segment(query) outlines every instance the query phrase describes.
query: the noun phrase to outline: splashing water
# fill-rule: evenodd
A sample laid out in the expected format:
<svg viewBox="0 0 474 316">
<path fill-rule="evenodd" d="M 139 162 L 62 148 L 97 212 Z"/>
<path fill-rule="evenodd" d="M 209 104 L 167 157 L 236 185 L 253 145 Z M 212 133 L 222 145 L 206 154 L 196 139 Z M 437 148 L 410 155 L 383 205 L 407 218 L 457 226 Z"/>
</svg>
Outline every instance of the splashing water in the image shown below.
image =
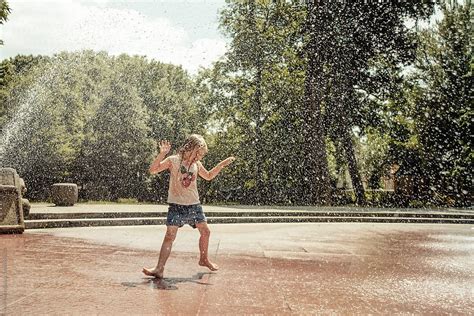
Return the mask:
<svg viewBox="0 0 474 316">
<path fill-rule="evenodd" d="M 57 79 L 62 74 L 65 67 L 69 68 L 74 67 L 74 61 L 69 60 L 64 62 L 61 56 L 55 56 L 47 64 L 48 67 L 41 67 L 41 72 L 26 89 L 22 87 L 12 94 L 17 94 L 8 101 L 19 104 L 11 119 L 3 129 L 0 138 L 0 166 L 12 166 L 15 162 L 15 155 L 18 151 L 18 147 L 21 147 L 28 140 L 28 136 L 34 133 L 34 129 L 38 124 L 42 124 L 46 127 L 52 122 L 48 122 L 47 107 L 51 106 L 49 97 L 54 91 L 54 86 Z"/>
</svg>

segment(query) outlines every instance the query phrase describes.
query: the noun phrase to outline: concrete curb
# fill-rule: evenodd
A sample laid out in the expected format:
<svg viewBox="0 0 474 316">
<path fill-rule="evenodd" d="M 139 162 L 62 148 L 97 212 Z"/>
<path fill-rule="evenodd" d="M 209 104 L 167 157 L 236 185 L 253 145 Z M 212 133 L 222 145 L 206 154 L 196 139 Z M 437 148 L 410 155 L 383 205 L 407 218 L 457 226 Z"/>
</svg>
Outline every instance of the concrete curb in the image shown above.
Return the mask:
<svg viewBox="0 0 474 316">
<path fill-rule="evenodd" d="M 211 211 L 206 211 L 206 217 L 233 217 L 237 218 L 248 217 L 333 217 L 393 217 L 416 218 L 442 218 L 465 219 L 474 219 L 474 214 L 459 213 L 421 212 L 351 212 L 343 211 L 339 212 L 329 211 L 265 211 L 243 212 Z M 93 213 L 85 212 L 83 213 L 32 213 L 27 219 L 32 220 L 73 219 L 113 218 L 129 218 L 166 217 L 168 212 L 103 212 Z"/>
<path fill-rule="evenodd" d="M 474 224 L 474 214 L 466 214 L 427 213 L 389 212 L 298 212 L 271 211 L 267 212 L 205 212 L 210 224 L 268 223 L 306 223 L 310 222 L 317 223 L 345 222 L 368 223 L 433 223 L 456 224 Z M 104 212 L 102 213 L 32 213 L 25 222 L 26 229 L 62 228 L 73 227 L 110 226 L 160 225 L 166 224 L 166 212 Z"/>
</svg>

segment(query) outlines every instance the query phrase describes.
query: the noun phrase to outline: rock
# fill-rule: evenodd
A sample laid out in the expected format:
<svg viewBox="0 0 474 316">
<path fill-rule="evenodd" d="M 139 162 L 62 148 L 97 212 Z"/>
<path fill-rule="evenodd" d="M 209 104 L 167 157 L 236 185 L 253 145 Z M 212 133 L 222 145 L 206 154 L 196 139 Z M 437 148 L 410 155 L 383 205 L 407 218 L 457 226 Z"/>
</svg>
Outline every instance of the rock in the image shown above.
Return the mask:
<svg viewBox="0 0 474 316">
<path fill-rule="evenodd" d="M 51 191 L 51 195 L 52 201 L 56 206 L 73 206 L 77 202 L 78 198 L 78 189 L 76 184 L 72 183 L 57 183 L 52 185 Z"/>
</svg>

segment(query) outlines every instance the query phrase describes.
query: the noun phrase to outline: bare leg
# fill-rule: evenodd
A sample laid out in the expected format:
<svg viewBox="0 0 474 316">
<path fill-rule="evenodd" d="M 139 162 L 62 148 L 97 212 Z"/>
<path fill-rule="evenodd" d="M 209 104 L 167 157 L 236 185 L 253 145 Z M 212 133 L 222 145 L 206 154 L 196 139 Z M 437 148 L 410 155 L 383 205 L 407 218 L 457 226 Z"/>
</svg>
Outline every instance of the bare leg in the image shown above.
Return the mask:
<svg viewBox="0 0 474 316">
<path fill-rule="evenodd" d="M 196 226 L 198 229 L 200 233 L 199 246 L 200 252 L 200 256 L 199 265 L 202 266 L 208 267 L 211 271 L 216 271 L 220 268 L 214 263 L 213 263 L 209 260 L 208 253 L 208 248 L 210 235 L 210 231 L 206 222 L 200 222 L 202 223 L 197 223 Z"/>
<path fill-rule="evenodd" d="M 151 276 L 158 278 L 163 278 L 163 274 L 165 265 L 168 258 L 171 252 L 173 242 L 174 242 L 178 230 L 178 226 L 167 226 L 167 230 L 160 251 L 159 260 L 156 267 L 151 269 L 143 268 L 142 272 L 146 275 Z"/>
</svg>

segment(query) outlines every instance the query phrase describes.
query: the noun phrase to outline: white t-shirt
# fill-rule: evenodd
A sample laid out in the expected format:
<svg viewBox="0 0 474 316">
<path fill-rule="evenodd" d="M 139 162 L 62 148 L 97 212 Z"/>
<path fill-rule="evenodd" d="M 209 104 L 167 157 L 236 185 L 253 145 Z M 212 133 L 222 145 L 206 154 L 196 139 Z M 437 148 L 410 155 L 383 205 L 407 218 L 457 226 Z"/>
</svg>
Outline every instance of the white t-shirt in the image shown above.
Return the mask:
<svg viewBox="0 0 474 316">
<path fill-rule="evenodd" d="M 170 178 L 167 202 L 182 205 L 187 205 L 200 204 L 200 200 L 197 188 L 197 181 L 199 170 L 198 164 L 194 163 L 190 166 L 184 164 L 179 155 L 173 155 L 166 158 L 163 162 L 170 161 Z"/>
</svg>

